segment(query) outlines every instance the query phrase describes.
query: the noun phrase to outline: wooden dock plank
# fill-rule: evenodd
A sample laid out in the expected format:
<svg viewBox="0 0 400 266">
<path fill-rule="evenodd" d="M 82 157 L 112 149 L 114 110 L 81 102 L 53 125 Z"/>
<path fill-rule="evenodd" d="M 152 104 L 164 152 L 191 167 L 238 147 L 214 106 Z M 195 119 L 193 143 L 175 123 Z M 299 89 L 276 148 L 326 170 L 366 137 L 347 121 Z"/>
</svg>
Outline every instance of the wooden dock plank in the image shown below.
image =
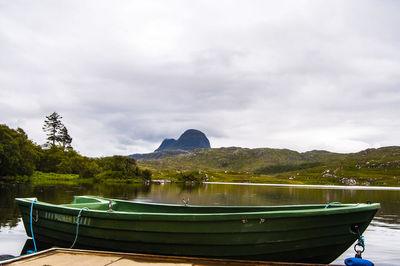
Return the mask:
<svg viewBox="0 0 400 266">
<path fill-rule="evenodd" d="M 321 264 L 284 263 L 278 262 L 252 261 L 205 258 L 183 257 L 143 254 L 100 251 L 67 249 L 57 248 L 53 248 L 48 250 L 42 251 L 34 254 L 23 256 L 6 261 L 0 262 L 0 266 L 4 265 L 33 266 L 42 266 L 44 265 L 59 266 L 81 265 L 86 266 L 137 266 L 149 265 L 154 266 L 184 266 L 195 265 L 199 266 L 220 265 L 224 265 L 251 266 L 255 265 L 274 266 L 286 266 L 290 265 L 299 266 L 316 266 Z"/>
<path fill-rule="evenodd" d="M 28 259 L 11 263 L 10 265 L 21 265 L 37 266 L 50 265 L 65 266 L 76 265 L 78 264 L 82 266 L 102 265 L 109 265 L 118 260 L 121 259 L 121 256 L 98 256 L 90 254 L 81 254 L 55 253 L 55 254 L 44 256 L 32 257 Z"/>
</svg>

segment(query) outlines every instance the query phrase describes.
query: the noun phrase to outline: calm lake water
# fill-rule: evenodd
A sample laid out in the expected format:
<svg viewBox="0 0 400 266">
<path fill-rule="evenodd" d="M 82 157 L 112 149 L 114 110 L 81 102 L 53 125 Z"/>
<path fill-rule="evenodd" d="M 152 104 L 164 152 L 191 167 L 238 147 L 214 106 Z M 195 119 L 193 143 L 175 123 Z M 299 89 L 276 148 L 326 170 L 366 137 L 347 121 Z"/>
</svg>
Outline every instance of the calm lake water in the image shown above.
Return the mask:
<svg viewBox="0 0 400 266">
<path fill-rule="evenodd" d="M 335 202 L 350 203 L 371 201 L 381 203 L 381 209 L 377 214 L 364 235 L 366 243 L 366 249 L 362 257 L 371 260 L 377 265 L 398 265 L 400 257 L 400 190 L 360 189 L 301 187 L 222 184 L 187 185 L 183 184 L 147 185 L 133 185 L 129 184 L 117 185 L 106 185 L 102 184 L 71 186 L 62 185 L 46 186 L 33 186 L 29 184 L 20 184 L 0 183 L 0 254 L 20 255 L 28 239 L 21 221 L 19 211 L 14 202 L 15 197 L 36 197 L 41 201 L 45 201 L 53 203 L 66 203 L 71 201 L 74 195 L 93 195 L 141 201 L 182 204 L 182 198 L 190 198 L 190 204 L 197 205 L 277 205 L 323 203 Z M 344 254 L 332 263 L 342 265 L 345 258 L 355 256 L 352 246 Z"/>
</svg>

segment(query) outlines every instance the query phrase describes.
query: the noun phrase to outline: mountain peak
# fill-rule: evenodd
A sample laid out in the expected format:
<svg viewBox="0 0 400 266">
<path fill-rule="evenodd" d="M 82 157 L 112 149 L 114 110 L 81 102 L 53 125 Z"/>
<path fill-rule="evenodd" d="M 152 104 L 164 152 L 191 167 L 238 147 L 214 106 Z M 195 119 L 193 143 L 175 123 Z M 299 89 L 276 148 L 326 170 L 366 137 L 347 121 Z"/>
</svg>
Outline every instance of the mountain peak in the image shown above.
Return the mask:
<svg viewBox="0 0 400 266">
<path fill-rule="evenodd" d="M 155 150 L 155 152 L 165 150 L 180 150 L 191 151 L 195 149 L 202 148 L 211 148 L 210 143 L 208 139 L 204 133 L 198 130 L 194 129 L 188 129 L 177 139 L 179 140 L 171 139 L 164 139 L 160 146 Z"/>
</svg>

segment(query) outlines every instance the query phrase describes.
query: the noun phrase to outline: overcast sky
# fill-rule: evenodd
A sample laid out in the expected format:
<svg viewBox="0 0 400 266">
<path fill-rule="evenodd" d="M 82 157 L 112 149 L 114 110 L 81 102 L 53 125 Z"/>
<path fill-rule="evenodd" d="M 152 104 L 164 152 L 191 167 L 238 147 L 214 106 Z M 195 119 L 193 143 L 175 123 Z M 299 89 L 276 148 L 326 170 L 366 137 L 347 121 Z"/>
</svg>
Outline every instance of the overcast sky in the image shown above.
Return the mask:
<svg viewBox="0 0 400 266">
<path fill-rule="evenodd" d="M 207 135 L 213 148 L 225 146 L 287 148 L 299 151 L 322 149 L 337 152 L 354 152 L 373 147 L 400 145 L 400 1 L 347 1 L 252 1 L 186 1 L 116 1 L 48 0 L 34 1 L 0 0 L 0 123 L 13 128 L 22 127 L 31 139 L 40 145 L 46 141 L 42 128 L 45 117 L 55 111 L 59 113 L 73 140 L 72 146 L 84 156 L 101 156 L 153 152 L 164 138 L 178 138 L 187 128 L 199 129 Z"/>
</svg>

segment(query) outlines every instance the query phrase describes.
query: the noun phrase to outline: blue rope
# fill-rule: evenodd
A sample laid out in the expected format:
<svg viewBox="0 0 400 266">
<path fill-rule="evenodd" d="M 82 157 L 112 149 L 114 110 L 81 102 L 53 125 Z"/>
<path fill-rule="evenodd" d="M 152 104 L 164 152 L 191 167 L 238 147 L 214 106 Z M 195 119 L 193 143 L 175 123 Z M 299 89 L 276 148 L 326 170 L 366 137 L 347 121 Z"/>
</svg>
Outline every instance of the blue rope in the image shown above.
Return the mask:
<svg viewBox="0 0 400 266">
<path fill-rule="evenodd" d="M 35 240 L 33 230 L 33 224 L 32 220 L 34 219 L 32 219 L 33 213 L 33 206 L 36 201 L 37 201 L 36 198 L 32 201 L 31 205 L 30 216 L 30 226 L 31 234 L 34 245 L 34 251 L 30 251 L 30 250 L 26 253 L 30 254 L 31 253 L 36 253 L 37 251 L 36 243 Z"/>
<path fill-rule="evenodd" d="M 70 248 L 71 249 L 73 248 L 78 238 L 79 228 L 79 220 L 81 216 L 82 211 L 85 210 L 90 210 L 86 207 L 83 207 L 79 212 L 77 216 L 77 218 L 76 225 L 77 223 L 76 229 L 75 238 L 73 243 Z"/>
<path fill-rule="evenodd" d="M 362 247 L 366 247 L 365 246 L 364 236 L 361 235 L 358 240 L 358 242 Z"/>
<path fill-rule="evenodd" d="M 338 204 L 343 204 L 340 202 L 334 202 L 327 204 L 325 207 L 325 209 L 331 206 L 331 205 Z"/>
<path fill-rule="evenodd" d="M 30 211 L 30 229 L 32 238 L 34 245 L 34 251 L 30 250 L 28 250 L 26 254 L 18 256 L 11 256 L 7 258 L 1 259 L 0 260 L 0 261 L 4 261 L 20 257 L 26 255 L 34 253 L 38 252 L 37 251 L 37 249 L 34 237 L 33 228 L 32 223 L 33 225 L 32 219 L 33 221 L 32 215 L 33 217 L 33 205 L 37 200 L 36 198 L 32 200 Z"/>
</svg>

